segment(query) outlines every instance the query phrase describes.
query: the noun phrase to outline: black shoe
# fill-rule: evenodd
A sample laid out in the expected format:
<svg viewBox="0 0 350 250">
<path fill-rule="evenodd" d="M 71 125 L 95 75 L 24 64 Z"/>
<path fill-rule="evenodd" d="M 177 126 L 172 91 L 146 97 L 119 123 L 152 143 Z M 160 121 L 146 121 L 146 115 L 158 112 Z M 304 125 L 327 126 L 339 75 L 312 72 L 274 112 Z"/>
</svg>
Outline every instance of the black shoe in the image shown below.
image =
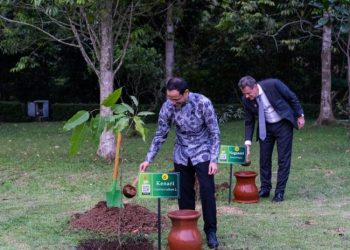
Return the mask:
<svg viewBox="0 0 350 250">
<path fill-rule="evenodd" d="M 266 198 L 270 196 L 270 191 L 264 190 L 260 190 L 259 193 L 259 197 L 262 198 Z"/>
<path fill-rule="evenodd" d="M 284 199 L 283 195 L 284 196 L 282 192 L 277 192 L 279 193 L 275 193 L 275 195 L 273 199 L 271 200 L 274 202 L 282 202 Z"/>
<path fill-rule="evenodd" d="M 214 232 L 209 232 L 207 235 L 207 244 L 210 249 L 213 249 L 214 247 L 216 250 L 219 245 L 216 235 L 216 233 Z"/>
</svg>

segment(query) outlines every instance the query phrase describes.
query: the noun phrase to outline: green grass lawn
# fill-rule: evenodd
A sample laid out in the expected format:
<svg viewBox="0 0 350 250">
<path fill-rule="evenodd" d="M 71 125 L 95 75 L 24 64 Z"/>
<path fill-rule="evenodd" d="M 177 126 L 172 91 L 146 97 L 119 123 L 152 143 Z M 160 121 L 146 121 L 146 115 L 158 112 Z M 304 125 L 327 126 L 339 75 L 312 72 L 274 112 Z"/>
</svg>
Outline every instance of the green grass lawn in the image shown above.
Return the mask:
<svg viewBox="0 0 350 250">
<path fill-rule="evenodd" d="M 73 158 L 68 156 L 68 139 L 70 134 L 62 131 L 63 123 L 0 123 L 0 249 L 74 249 L 82 239 L 108 237 L 84 231 L 73 231 L 69 226 L 70 215 L 91 209 L 99 200 L 105 200 L 105 193 L 110 188 L 113 165 L 104 162 L 95 156 L 95 147 L 86 140 L 85 146 L 77 156 Z M 291 172 L 287 187 L 284 203 L 275 204 L 266 198 L 255 204 L 228 203 L 228 193 L 219 193 L 218 198 L 218 236 L 221 249 L 350 249 L 350 141 L 346 134 L 346 129 L 340 126 L 328 127 L 315 127 L 310 121 L 304 130 L 295 131 Z M 138 138 L 123 137 L 122 170 L 121 182 L 125 184 L 131 181 L 137 175 L 139 163 L 143 160 L 155 130 L 155 124 L 148 125 L 150 132 L 147 144 Z M 243 143 L 243 121 L 237 121 L 221 125 L 221 138 L 222 144 L 234 145 Z M 172 169 L 172 146 L 174 142 L 173 131 L 149 171 L 167 171 Z M 234 171 L 243 170 L 259 171 L 258 160 L 258 145 L 254 142 L 252 150 L 252 167 L 234 166 Z M 136 198 L 124 201 L 140 204 L 155 212 L 157 208 L 157 200 Z M 229 165 L 220 165 L 216 180 L 217 185 L 229 180 Z M 162 215 L 178 207 L 176 200 L 163 199 L 162 204 Z M 164 228 L 162 235 L 162 249 L 166 248 L 169 228 Z M 157 244 L 157 233 L 146 236 Z M 273 181 L 276 176 L 276 159 L 274 162 Z M 201 218 L 198 223 L 201 230 L 203 223 Z M 259 176 L 256 181 L 259 187 Z"/>
</svg>

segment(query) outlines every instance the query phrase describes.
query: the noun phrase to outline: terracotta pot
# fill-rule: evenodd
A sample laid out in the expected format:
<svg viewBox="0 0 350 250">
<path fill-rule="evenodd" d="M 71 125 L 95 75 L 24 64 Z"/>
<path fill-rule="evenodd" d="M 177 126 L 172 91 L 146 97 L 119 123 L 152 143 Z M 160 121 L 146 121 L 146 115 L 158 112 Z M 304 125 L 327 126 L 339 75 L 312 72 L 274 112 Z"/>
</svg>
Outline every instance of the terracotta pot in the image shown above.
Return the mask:
<svg viewBox="0 0 350 250">
<path fill-rule="evenodd" d="M 201 235 L 197 227 L 197 223 L 198 219 L 201 215 L 201 213 L 195 210 L 177 210 L 167 213 L 168 217 L 172 220 L 172 227 L 170 232 L 168 236 L 168 250 L 184 250 L 188 249 L 195 250 L 202 250 L 201 243 L 202 245 L 201 239 Z"/>
<path fill-rule="evenodd" d="M 255 203 L 259 201 L 259 196 L 258 189 L 255 183 L 255 178 L 257 175 L 257 173 L 253 171 L 239 171 L 234 173 L 235 176 L 237 181 L 233 191 L 234 201 L 241 203 Z"/>
</svg>

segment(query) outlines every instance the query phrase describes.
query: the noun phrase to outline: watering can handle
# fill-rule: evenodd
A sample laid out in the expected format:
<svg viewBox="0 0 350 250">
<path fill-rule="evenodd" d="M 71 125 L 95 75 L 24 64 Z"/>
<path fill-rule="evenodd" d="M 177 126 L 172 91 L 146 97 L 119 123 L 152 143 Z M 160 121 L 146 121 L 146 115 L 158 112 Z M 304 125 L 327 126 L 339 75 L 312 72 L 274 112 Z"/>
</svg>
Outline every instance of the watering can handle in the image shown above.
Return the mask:
<svg viewBox="0 0 350 250">
<path fill-rule="evenodd" d="M 132 185 L 134 187 L 135 187 L 138 181 L 138 177 L 137 177 L 133 180 Z"/>
<path fill-rule="evenodd" d="M 119 133 L 118 131 L 117 136 L 115 147 L 115 158 L 114 165 L 113 180 L 116 180 L 118 176 L 119 159 L 119 152 L 120 148 L 121 138 L 122 137 L 120 131 Z"/>
</svg>

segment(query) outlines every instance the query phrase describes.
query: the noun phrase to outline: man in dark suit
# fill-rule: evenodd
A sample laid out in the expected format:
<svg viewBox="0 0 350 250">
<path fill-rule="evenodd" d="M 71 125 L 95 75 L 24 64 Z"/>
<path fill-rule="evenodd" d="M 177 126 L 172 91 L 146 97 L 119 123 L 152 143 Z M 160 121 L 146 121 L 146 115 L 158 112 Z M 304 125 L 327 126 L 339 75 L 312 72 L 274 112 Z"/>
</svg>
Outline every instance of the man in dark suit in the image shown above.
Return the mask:
<svg viewBox="0 0 350 250">
<path fill-rule="evenodd" d="M 302 129 L 305 123 L 303 109 L 296 95 L 281 81 L 277 79 L 268 79 L 258 82 L 251 76 L 245 76 L 240 79 L 238 85 L 242 92 L 244 98 L 242 98 L 245 111 L 245 144 L 247 147 L 247 155 L 249 156 L 250 150 L 255 124 L 256 117 L 258 118 L 257 139 L 260 145 L 260 177 L 261 185 L 259 195 L 262 198 L 269 197 L 272 186 L 271 181 L 272 155 L 275 142 L 277 142 L 278 162 L 278 169 L 277 182 L 273 202 L 281 202 L 284 198 L 284 194 L 290 170 L 293 134 L 293 127 L 297 129 Z"/>
</svg>

